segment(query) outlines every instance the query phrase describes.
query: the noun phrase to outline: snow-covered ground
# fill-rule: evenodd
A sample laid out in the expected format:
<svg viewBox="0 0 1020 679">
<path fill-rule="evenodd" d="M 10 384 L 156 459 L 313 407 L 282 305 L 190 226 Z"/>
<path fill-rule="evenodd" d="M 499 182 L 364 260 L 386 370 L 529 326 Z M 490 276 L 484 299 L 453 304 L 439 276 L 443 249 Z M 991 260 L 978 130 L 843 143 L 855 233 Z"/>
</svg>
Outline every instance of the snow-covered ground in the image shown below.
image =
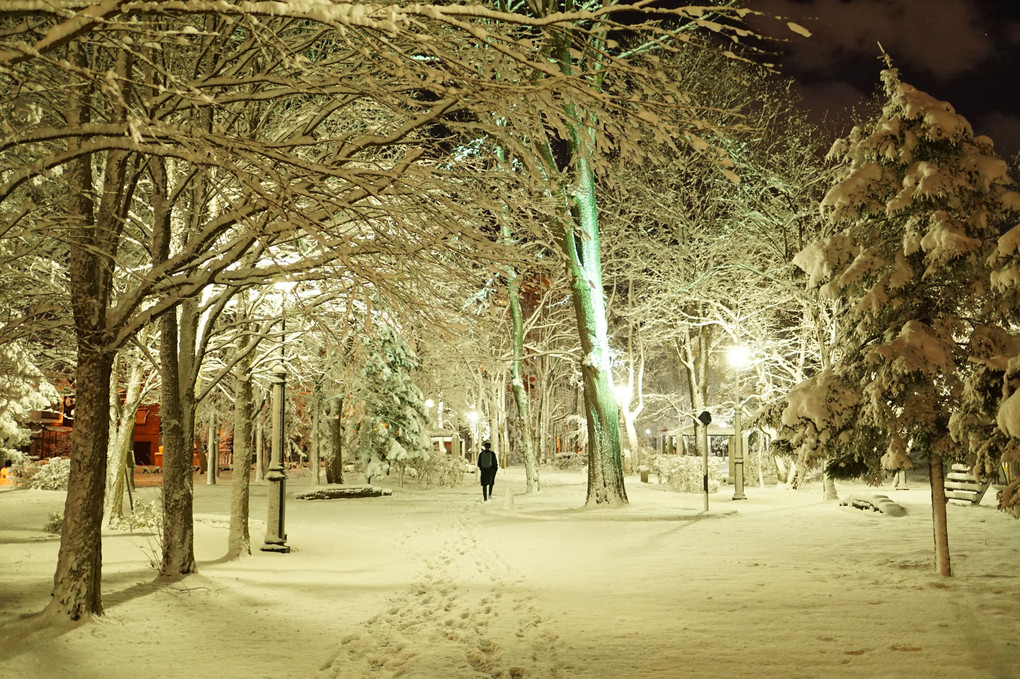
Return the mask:
<svg viewBox="0 0 1020 679">
<path fill-rule="evenodd" d="M 996 679 L 1020 677 L 1020 523 L 995 510 L 991 491 L 979 507 L 948 507 L 954 578 L 933 575 L 929 490 L 919 478 L 905 491 L 841 485 L 840 493 L 885 493 L 908 510 L 900 518 L 821 502 L 821 490 L 747 489 L 748 501 L 733 503 L 729 487 L 712 496 L 710 513 L 702 514 L 702 498 L 627 479 L 631 506 L 623 509 L 583 509 L 585 486 L 582 474 L 544 470 L 541 495 L 523 496 L 523 471 L 513 468 L 499 472 L 495 501 L 483 504 L 474 479 L 457 489 L 394 488 L 393 497 L 287 502 L 288 555 L 258 552 L 242 561 L 224 562 L 229 486 L 196 485 L 196 552 L 201 573 L 177 582 L 153 581 L 150 536 L 109 531 L 104 537 L 104 618 L 58 629 L 23 616 L 42 609 L 48 599 L 58 541 L 41 530 L 49 513 L 62 508 L 62 492 L 0 491 L 0 677 L 7 679 L 165 678 L 266 679 L 421 677 L 766 678 L 854 677 Z M 253 540 L 260 545 L 264 529 L 265 485 L 253 486 Z M 307 486 L 307 479 L 291 478 L 288 494 Z"/>
</svg>

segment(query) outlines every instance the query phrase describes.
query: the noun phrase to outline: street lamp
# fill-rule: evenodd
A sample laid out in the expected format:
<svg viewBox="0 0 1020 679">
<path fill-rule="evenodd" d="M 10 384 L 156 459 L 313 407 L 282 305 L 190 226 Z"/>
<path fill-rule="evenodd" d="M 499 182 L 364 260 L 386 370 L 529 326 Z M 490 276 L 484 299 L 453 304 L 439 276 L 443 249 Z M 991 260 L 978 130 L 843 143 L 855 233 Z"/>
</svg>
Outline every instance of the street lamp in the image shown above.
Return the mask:
<svg viewBox="0 0 1020 679">
<path fill-rule="evenodd" d="M 286 473 L 283 461 L 283 453 L 285 437 L 284 425 L 285 407 L 284 399 L 285 393 L 286 369 L 281 363 L 274 370 L 272 382 L 272 425 L 271 462 L 264 478 L 268 481 L 267 526 L 264 543 L 260 549 L 266 551 L 288 553 L 291 548 L 286 544 L 285 521 L 285 497 Z"/>
<path fill-rule="evenodd" d="M 274 369 L 272 380 L 272 424 L 271 461 L 264 477 L 268 484 L 267 521 L 266 533 L 261 551 L 289 553 L 291 547 L 286 544 L 285 519 L 285 491 L 287 474 L 284 466 L 285 428 L 285 389 L 286 379 L 285 356 L 285 316 L 283 316 L 280 355 L 280 362 Z M 281 316 L 284 312 L 282 299 L 284 294 L 293 288 L 295 284 L 289 281 L 278 281 L 273 286 L 281 293 Z"/>
<path fill-rule="evenodd" d="M 712 421 L 711 413 L 707 411 L 702 411 L 696 418 L 692 417 L 695 427 L 695 435 L 703 451 L 703 492 L 704 512 L 709 512 L 709 448 L 708 427 Z M 702 425 L 699 430 L 698 424 Z"/>
<path fill-rule="evenodd" d="M 733 418 L 734 440 L 732 459 L 734 470 L 734 489 L 733 500 L 742 500 L 747 499 L 744 493 L 744 443 L 742 427 L 742 412 L 743 408 L 740 379 L 742 370 L 750 365 L 750 353 L 747 348 L 739 345 L 731 348 L 728 352 L 728 361 L 736 370 L 735 386 L 736 394 Z"/>
<path fill-rule="evenodd" d="M 616 384 L 613 389 L 615 400 L 621 408 L 629 408 L 629 404 L 632 396 L 630 387 L 626 384 Z"/>
<path fill-rule="evenodd" d="M 479 446 L 479 428 L 478 424 L 480 416 L 476 410 L 473 409 L 465 414 L 470 423 L 472 439 L 472 446 L 475 450 L 476 456 L 480 449 Z"/>
</svg>

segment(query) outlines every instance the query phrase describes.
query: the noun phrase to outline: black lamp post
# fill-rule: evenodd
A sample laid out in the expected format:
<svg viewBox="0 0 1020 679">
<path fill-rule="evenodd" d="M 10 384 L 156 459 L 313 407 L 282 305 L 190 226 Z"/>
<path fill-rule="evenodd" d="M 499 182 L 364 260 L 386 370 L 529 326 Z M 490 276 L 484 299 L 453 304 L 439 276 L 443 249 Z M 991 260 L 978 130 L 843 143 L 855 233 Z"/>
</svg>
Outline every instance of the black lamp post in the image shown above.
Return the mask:
<svg viewBox="0 0 1020 679">
<path fill-rule="evenodd" d="M 268 486 L 267 515 L 267 528 L 262 551 L 288 553 L 290 548 L 286 543 L 285 520 L 285 490 L 287 477 L 284 463 L 285 433 L 285 395 L 286 373 L 285 363 L 286 317 L 283 315 L 281 333 L 280 362 L 274 369 L 272 381 L 272 424 L 271 461 L 265 475 Z M 283 296 L 296 285 L 291 281 L 281 280 L 273 285 L 281 294 L 281 314 L 283 314 Z"/>
<path fill-rule="evenodd" d="M 731 458 L 734 470 L 734 489 L 733 500 L 742 500 L 747 499 L 744 493 L 744 463 L 745 451 L 742 422 L 743 408 L 743 397 L 741 391 L 741 373 L 750 363 L 750 358 L 748 350 L 741 346 L 735 346 L 730 350 L 728 358 L 730 363 L 736 370 L 735 385 L 736 396 L 733 417 L 734 438 Z"/>
<path fill-rule="evenodd" d="M 267 517 L 267 527 L 264 542 L 260 549 L 266 551 L 288 553 L 291 548 L 286 544 L 285 521 L 285 496 L 286 474 L 283 458 L 285 431 L 285 393 L 286 371 L 282 362 L 274 370 L 272 385 L 272 426 L 271 461 L 265 476 L 268 486 Z"/>
</svg>

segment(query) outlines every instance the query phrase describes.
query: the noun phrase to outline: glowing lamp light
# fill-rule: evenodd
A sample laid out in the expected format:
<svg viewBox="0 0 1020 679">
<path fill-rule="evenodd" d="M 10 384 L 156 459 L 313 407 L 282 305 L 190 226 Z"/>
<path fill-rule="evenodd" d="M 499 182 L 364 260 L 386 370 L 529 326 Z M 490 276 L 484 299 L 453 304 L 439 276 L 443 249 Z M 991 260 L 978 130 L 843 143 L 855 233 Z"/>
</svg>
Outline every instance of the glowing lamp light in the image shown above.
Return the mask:
<svg viewBox="0 0 1020 679">
<path fill-rule="evenodd" d="M 729 349 L 727 353 L 727 359 L 730 365 L 737 368 L 746 368 L 751 363 L 751 355 L 749 350 L 743 346 L 738 345 Z"/>
</svg>

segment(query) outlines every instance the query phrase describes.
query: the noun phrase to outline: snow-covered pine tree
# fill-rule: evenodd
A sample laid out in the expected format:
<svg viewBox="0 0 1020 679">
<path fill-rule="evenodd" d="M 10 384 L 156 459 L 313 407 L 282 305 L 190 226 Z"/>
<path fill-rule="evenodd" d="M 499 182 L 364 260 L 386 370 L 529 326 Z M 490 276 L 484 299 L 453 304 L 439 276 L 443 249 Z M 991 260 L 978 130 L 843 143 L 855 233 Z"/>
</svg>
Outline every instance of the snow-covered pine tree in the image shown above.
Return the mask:
<svg viewBox="0 0 1020 679">
<path fill-rule="evenodd" d="M 1020 459 L 1020 334 L 1014 334 L 1020 313 L 1020 193 L 1006 188 L 998 190 L 1000 239 L 988 263 L 992 266 L 991 282 L 998 303 L 991 311 L 1002 327 L 988 326 L 979 328 L 980 335 L 972 344 L 975 368 L 965 381 L 960 408 L 950 419 L 950 428 L 955 439 L 964 445 L 975 474 L 997 477 L 1001 466 L 1010 473 L 1008 486 L 998 493 L 999 508 L 1020 519 L 1020 474 L 1016 474 Z"/>
<path fill-rule="evenodd" d="M 393 465 L 402 470 L 404 466 L 428 455 L 429 445 L 426 414 L 423 394 L 413 381 L 413 376 L 418 368 L 418 360 L 412 349 L 389 327 L 379 327 L 377 333 L 362 338 L 363 364 L 359 382 L 355 387 L 362 412 L 357 428 L 358 454 L 360 465 L 368 480 L 387 474 Z"/>
<path fill-rule="evenodd" d="M 30 432 L 23 425 L 29 420 L 30 410 L 43 410 L 52 406 L 59 398 L 58 393 L 42 374 L 20 340 L 6 344 L 0 345 L 0 466 L 7 459 L 17 460 L 22 458 L 18 448 L 27 443 Z"/>
<path fill-rule="evenodd" d="M 832 228 L 832 235 L 806 248 L 794 259 L 823 297 L 841 297 L 850 303 L 830 368 L 797 388 L 784 415 L 784 425 L 813 427 L 818 434 L 803 441 L 801 456 L 832 454 L 849 463 L 888 470 L 911 467 L 911 453 L 928 458 L 933 508 L 936 569 L 942 575 L 951 575 L 946 522 L 943 464 L 960 451 L 950 435 L 949 418 L 959 407 L 965 377 L 971 370 L 971 345 L 986 334 L 978 331 L 993 309 L 988 261 L 1005 216 L 1003 198 L 1008 190 L 1007 165 L 994 154 L 991 139 L 975 136 L 970 125 L 952 106 L 900 81 L 896 68 L 881 73 L 887 100 L 880 114 L 834 145 L 828 156 L 846 167 L 822 201 L 823 214 Z M 865 446 L 858 446 L 858 433 L 864 433 Z"/>
</svg>

